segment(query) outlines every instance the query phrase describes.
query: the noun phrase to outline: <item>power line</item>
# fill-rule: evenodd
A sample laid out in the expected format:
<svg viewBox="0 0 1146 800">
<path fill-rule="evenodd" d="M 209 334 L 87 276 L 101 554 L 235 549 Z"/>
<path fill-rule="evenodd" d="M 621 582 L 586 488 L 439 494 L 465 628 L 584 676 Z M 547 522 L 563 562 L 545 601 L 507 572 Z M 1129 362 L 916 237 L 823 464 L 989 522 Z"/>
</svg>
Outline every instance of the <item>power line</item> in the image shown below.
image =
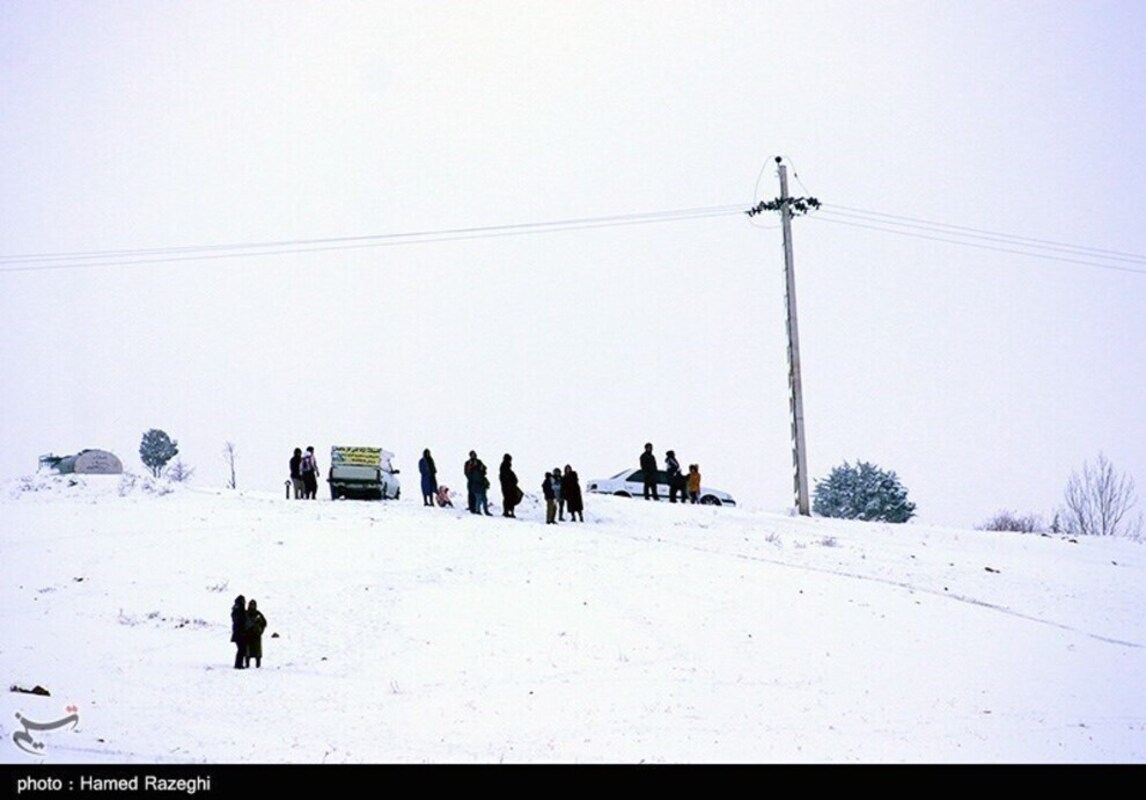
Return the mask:
<svg viewBox="0 0 1146 800">
<path fill-rule="evenodd" d="M 814 221 L 868 229 L 890 234 L 934 241 L 962 246 L 1035 258 L 1136 274 L 1146 274 L 1146 268 L 1138 269 L 1133 267 L 1051 255 L 1030 249 L 1018 249 L 1020 243 L 1016 242 L 1016 247 L 1000 247 L 976 242 L 929 235 L 896 229 L 876 224 L 867 224 L 823 217 L 812 217 Z M 1146 257 L 1127 254 L 1118 260 L 1133 260 L 1138 263 L 1137 259 L 1146 259 Z M 1098 255 L 1098 251 L 1093 251 L 1096 257 L 1107 257 Z M 1079 248 L 1081 252 L 1086 248 Z"/>
<path fill-rule="evenodd" d="M 504 236 L 513 236 L 629 225 L 661 223 L 740 214 L 743 206 L 737 204 L 598 217 L 576 218 L 544 222 L 483 226 L 384 234 L 173 247 L 69 252 L 0 256 L 0 265 L 0 272 L 36 271 L 153 264 L 197 260 L 290 254 L 418 244 Z"/>
<path fill-rule="evenodd" d="M 62 252 L 0 256 L 0 273 L 99 268 L 319 252 L 422 244 L 672 222 L 743 214 L 743 203 L 659 211 L 525 223 L 352 236 L 129 249 Z M 824 203 L 813 220 L 937 242 L 1135 274 L 1146 274 L 1146 255 L 1015 235 L 883 212 Z M 759 195 L 759 179 L 755 194 Z"/>
<path fill-rule="evenodd" d="M 857 227 L 892 234 L 999 252 L 1136 274 L 1146 274 L 1146 270 L 1104 262 L 1117 262 L 1146 265 L 1146 255 L 1077 245 L 1072 243 L 1029 237 L 900 215 L 834 204 L 821 204 L 813 220 Z M 757 177 L 754 192 L 754 202 L 758 198 L 761 181 L 769 162 L 765 163 Z M 807 191 L 793 164 L 793 177 Z M 903 228 L 941 235 L 937 236 L 911 232 Z M 1069 258 L 1048 253 L 1060 253 L 1080 258 Z"/>
<path fill-rule="evenodd" d="M 1061 242 L 980 229 L 867 210 L 825 204 L 822 209 L 823 213 L 887 225 L 899 226 L 976 239 L 981 239 L 1061 252 L 1065 252 L 1136 263 L 1146 263 L 1146 255 L 1090 247 Z"/>
</svg>

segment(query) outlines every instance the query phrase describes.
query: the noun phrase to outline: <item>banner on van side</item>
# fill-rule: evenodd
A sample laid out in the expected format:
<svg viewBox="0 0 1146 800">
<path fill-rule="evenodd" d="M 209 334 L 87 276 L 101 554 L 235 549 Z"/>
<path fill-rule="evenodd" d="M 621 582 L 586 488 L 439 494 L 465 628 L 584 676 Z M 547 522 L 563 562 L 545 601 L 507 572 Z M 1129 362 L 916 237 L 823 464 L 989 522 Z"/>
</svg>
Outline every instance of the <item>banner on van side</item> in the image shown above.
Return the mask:
<svg viewBox="0 0 1146 800">
<path fill-rule="evenodd" d="M 344 447 L 336 446 L 331 449 L 331 465 L 355 465 L 381 467 L 387 467 L 394 454 L 381 448 L 367 447 Z"/>
</svg>

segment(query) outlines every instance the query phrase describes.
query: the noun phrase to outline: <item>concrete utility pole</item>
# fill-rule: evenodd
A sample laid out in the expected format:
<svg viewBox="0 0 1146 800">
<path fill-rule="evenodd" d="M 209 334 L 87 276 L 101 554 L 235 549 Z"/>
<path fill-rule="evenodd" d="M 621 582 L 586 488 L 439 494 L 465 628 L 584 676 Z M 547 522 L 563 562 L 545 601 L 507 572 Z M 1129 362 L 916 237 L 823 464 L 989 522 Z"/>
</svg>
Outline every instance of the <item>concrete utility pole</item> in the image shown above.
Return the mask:
<svg viewBox="0 0 1146 800">
<path fill-rule="evenodd" d="M 820 207 L 820 203 L 815 197 L 793 198 L 788 194 L 787 171 L 780 157 L 776 157 L 781 190 L 781 196 L 774 200 L 760 203 L 746 212 L 750 217 L 766 211 L 779 211 L 781 216 L 785 265 L 790 404 L 793 451 L 794 486 L 797 508 L 800 515 L 810 516 L 811 512 L 809 499 L 800 360 L 791 224 L 793 211 L 805 214 Z"/>
<path fill-rule="evenodd" d="M 780 205 L 785 265 L 790 401 L 792 426 L 794 481 L 794 488 L 798 513 L 810 517 L 810 512 L 801 378 L 794 264 L 791 228 L 791 212 L 789 201 L 786 167 L 777 156 L 781 194 Z"/>
</svg>

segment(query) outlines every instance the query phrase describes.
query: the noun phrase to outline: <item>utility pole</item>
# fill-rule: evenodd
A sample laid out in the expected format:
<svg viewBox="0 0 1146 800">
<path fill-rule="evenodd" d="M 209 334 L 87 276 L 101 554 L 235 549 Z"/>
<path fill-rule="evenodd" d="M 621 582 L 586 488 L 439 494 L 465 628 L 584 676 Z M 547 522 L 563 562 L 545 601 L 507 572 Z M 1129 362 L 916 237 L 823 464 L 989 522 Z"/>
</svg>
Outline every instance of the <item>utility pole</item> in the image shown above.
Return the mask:
<svg viewBox="0 0 1146 800">
<path fill-rule="evenodd" d="M 778 168 L 781 194 L 777 200 L 759 204 L 747 212 L 751 217 L 765 210 L 779 211 L 782 225 L 785 272 L 791 426 L 793 449 L 794 490 L 798 514 L 809 517 L 811 513 L 809 498 L 800 359 L 791 224 L 793 209 L 802 214 L 819 207 L 821 203 L 815 198 L 791 198 L 788 193 L 787 170 L 780 157 L 775 157 Z"/>
<path fill-rule="evenodd" d="M 805 516 L 810 516 L 801 374 L 800 364 L 794 263 L 791 228 L 791 212 L 788 203 L 787 169 L 777 156 L 781 194 L 781 214 L 785 267 L 790 403 L 792 424 L 794 487 L 798 512 Z"/>
</svg>

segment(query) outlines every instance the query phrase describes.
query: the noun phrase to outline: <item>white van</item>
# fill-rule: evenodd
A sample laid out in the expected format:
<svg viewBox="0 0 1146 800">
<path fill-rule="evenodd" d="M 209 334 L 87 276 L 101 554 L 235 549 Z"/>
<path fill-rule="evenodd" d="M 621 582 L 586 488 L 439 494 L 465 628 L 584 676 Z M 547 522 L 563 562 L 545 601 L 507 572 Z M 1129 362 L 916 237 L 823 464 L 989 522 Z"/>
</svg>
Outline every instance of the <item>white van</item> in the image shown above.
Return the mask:
<svg viewBox="0 0 1146 800">
<path fill-rule="evenodd" d="M 343 498 L 368 499 L 398 499 L 400 495 L 400 482 L 397 476 L 399 470 L 393 468 L 391 461 L 395 454 L 381 448 L 336 446 L 331 449 L 331 465 L 328 478 L 332 500 Z"/>
</svg>

